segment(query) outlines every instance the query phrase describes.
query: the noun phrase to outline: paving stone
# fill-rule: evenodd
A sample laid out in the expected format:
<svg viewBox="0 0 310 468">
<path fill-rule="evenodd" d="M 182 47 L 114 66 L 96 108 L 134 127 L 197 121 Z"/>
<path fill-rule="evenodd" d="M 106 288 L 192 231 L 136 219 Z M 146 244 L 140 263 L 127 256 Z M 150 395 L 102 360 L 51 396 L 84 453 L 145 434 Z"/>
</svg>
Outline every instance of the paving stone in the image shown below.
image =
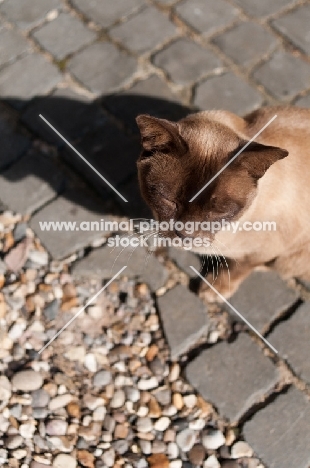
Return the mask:
<svg viewBox="0 0 310 468">
<path fill-rule="evenodd" d="M 248 276 L 235 293 L 229 300 L 230 304 L 240 313 L 256 328 L 261 332 L 267 327 L 283 312 L 287 310 L 297 301 L 298 297 L 297 292 L 292 289 L 288 288 L 284 281 L 274 272 L 261 272 L 257 271 Z M 225 306 L 235 320 L 242 320 L 227 306 Z"/>
<path fill-rule="evenodd" d="M 307 381 L 310 385 L 310 363 L 309 359 L 310 349 L 310 343 L 309 339 L 310 329 L 310 302 L 306 302 L 287 320 L 281 322 L 269 336 L 269 339 L 276 348 L 281 356 L 286 359 L 295 372 L 302 380 Z"/>
<path fill-rule="evenodd" d="M 0 12 L 4 14 L 11 22 L 15 23 L 18 27 L 26 29 L 32 28 L 45 18 L 48 13 L 52 10 L 58 8 L 61 4 L 60 0 L 27 0 L 27 3 L 23 0 L 5 0 L 0 6 Z"/>
<path fill-rule="evenodd" d="M 310 461 L 310 452 L 309 448 L 310 428 L 309 422 L 310 416 L 310 406 L 309 402 L 303 394 L 292 387 L 286 393 L 280 395 L 270 404 L 255 414 L 251 420 L 245 423 L 243 432 L 246 440 L 258 455 L 264 464 L 271 468 L 290 468 L 294 467 L 303 468 L 308 468 Z"/>
<path fill-rule="evenodd" d="M 259 60 L 261 56 L 271 51 L 276 45 L 279 42 L 275 36 L 259 24 L 252 22 L 244 22 L 216 37 L 213 41 L 220 49 L 236 63 L 246 67 L 254 63 Z"/>
<path fill-rule="evenodd" d="M 294 44 L 307 54 L 310 55 L 310 37 L 309 33 L 310 13 L 310 5 L 304 5 L 296 10 L 292 11 L 278 19 L 274 20 L 272 23 L 273 26 L 290 40 Z"/>
<path fill-rule="evenodd" d="M 87 47 L 82 51 L 78 53 L 69 61 L 68 68 L 78 80 L 93 92 L 97 94 L 101 94 L 113 91 L 125 84 L 136 69 L 136 63 L 135 59 L 116 48 L 113 44 L 105 42 L 100 42 Z"/>
<path fill-rule="evenodd" d="M 109 0 L 88 0 L 86 3 L 85 0 L 72 0 L 72 4 L 88 17 L 90 19 L 99 24 L 105 28 L 110 26 L 117 21 L 132 14 L 136 11 L 144 4 L 144 0 L 113 0 L 113 3 Z"/>
<path fill-rule="evenodd" d="M 215 2 L 211 0 L 185 0 L 176 6 L 175 10 L 183 20 L 198 31 L 204 34 L 212 34 L 217 30 L 228 24 L 238 16 L 238 10 L 230 5 L 229 3 L 224 0 L 218 0 Z"/>
<path fill-rule="evenodd" d="M 14 118 L 7 111 L 4 107 L 0 106 L 0 124 L 1 146 L 0 171 L 17 159 L 26 151 L 30 144 L 29 138 L 25 135 L 19 132 L 16 128 L 16 123 Z"/>
<path fill-rule="evenodd" d="M 30 51 L 30 46 L 21 35 L 14 31 L 3 28 L 0 31 L 0 62 L 2 66 L 9 62 L 14 60 L 19 56 L 28 51 Z"/>
<path fill-rule="evenodd" d="M 103 203 L 84 188 L 72 188 L 67 190 L 60 196 L 42 209 L 33 216 L 29 225 L 33 229 L 54 259 L 61 259 L 66 257 L 84 247 L 89 245 L 95 239 L 103 236 L 108 233 L 101 231 L 89 231 L 81 229 L 68 231 L 62 230 L 53 231 L 51 230 L 41 230 L 39 222 L 76 222 L 79 229 L 81 222 L 89 223 L 93 221 L 100 221 L 104 216 L 104 212 Z M 109 220 L 106 215 L 104 219 Z"/>
<path fill-rule="evenodd" d="M 287 6 L 296 3 L 291 0 L 273 0 L 272 2 L 268 0 L 261 0 L 258 2 L 255 0 L 234 0 L 235 4 L 240 7 L 248 14 L 255 17 L 267 16 L 277 12 L 281 10 Z"/>
<path fill-rule="evenodd" d="M 30 99 L 36 95 L 46 93 L 52 89 L 62 78 L 58 70 L 54 65 L 50 63 L 42 56 L 38 54 L 31 54 L 22 58 L 1 70 L 0 75 L 0 93 L 3 98 L 9 98 Z M 22 106 L 22 101 L 19 102 L 15 101 L 15 105 Z"/>
<path fill-rule="evenodd" d="M 171 120 L 178 120 L 189 114 L 192 110 L 178 102 L 178 98 L 162 80 L 157 75 L 152 76 L 135 84 L 134 86 L 125 92 L 108 96 L 104 99 L 103 104 L 109 111 L 125 123 L 128 128 L 133 132 L 137 134 L 139 133 L 135 118 L 140 114 L 149 114 L 161 118 L 165 118 Z"/>
<path fill-rule="evenodd" d="M 271 58 L 271 59 L 258 68 L 253 75 L 255 79 L 265 86 L 266 89 L 279 99 L 288 99 L 304 89 L 309 87 L 310 73 L 310 65 L 302 60 L 284 51 L 277 51 Z"/>
<path fill-rule="evenodd" d="M 204 75 L 222 66 L 222 62 L 211 52 L 192 41 L 185 38 L 180 38 L 155 55 L 154 60 L 154 64 L 159 67 L 164 69 L 172 80 L 176 83 L 185 85 L 198 80 Z"/>
<path fill-rule="evenodd" d="M 0 176 L 1 194 L 1 201 L 10 209 L 22 214 L 30 214 L 46 203 L 54 198 L 64 186 L 64 178 L 60 171 L 54 163 L 51 158 L 42 154 L 31 152 L 21 158 Z"/>
<path fill-rule="evenodd" d="M 79 50 L 82 46 L 86 46 L 96 38 L 96 34 L 85 26 L 81 21 L 67 13 L 61 13 L 56 19 L 44 25 L 34 32 L 33 36 L 43 48 L 49 52 L 58 60 L 62 60 L 67 56 Z"/>
<path fill-rule="evenodd" d="M 111 37 L 123 43 L 127 47 L 135 52 L 142 53 L 152 49 L 159 44 L 172 37 L 176 34 L 176 27 L 169 21 L 168 17 L 159 11 L 154 7 L 151 6 L 144 9 L 143 11 L 132 17 L 127 21 L 111 29 L 110 33 Z"/>
<path fill-rule="evenodd" d="M 238 421 L 244 413 L 273 389 L 279 379 L 277 368 L 265 357 L 256 343 L 246 334 L 242 334 L 232 343 L 223 342 L 204 351 L 186 367 L 186 375 L 188 380 L 204 398 L 214 404 L 220 414 L 233 422 Z"/>
<path fill-rule="evenodd" d="M 307 95 L 297 99 L 295 102 L 295 105 L 298 106 L 303 107 L 310 108 L 310 96 L 309 94 Z"/>
<path fill-rule="evenodd" d="M 163 285 L 167 279 L 168 274 L 165 268 L 157 259 L 154 255 L 150 255 L 144 247 L 138 247 L 134 249 L 134 247 L 113 247 L 105 246 L 91 252 L 88 256 L 75 264 L 73 270 L 73 274 L 78 277 L 87 277 L 91 276 L 105 279 L 113 277 L 124 265 L 128 265 L 123 275 L 136 278 L 147 283 L 154 292 Z"/>
<path fill-rule="evenodd" d="M 178 267 L 186 273 L 192 278 L 194 278 L 197 276 L 194 271 L 189 267 L 192 266 L 197 270 L 200 271 L 201 267 L 201 263 L 198 255 L 197 255 L 192 252 L 181 249 L 178 249 L 173 247 L 169 247 L 168 253 L 170 258 L 176 263 Z"/>
<path fill-rule="evenodd" d="M 241 79 L 230 72 L 223 75 L 210 78 L 198 85 L 195 95 L 194 102 L 195 105 L 202 109 L 224 109 L 241 114 L 245 114 L 261 106 L 263 102 L 263 97 L 254 89 L 248 84 Z"/>
<path fill-rule="evenodd" d="M 190 347 L 196 344 L 199 339 L 207 333 L 209 327 L 206 307 L 201 300 L 182 285 L 178 285 L 174 288 L 158 298 L 158 307 L 165 334 L 170 348 L 171 355 L 171 359 L 174 360 L 184 353 L 188 351 Z"/>
<path fill-rule="evenodd" d="M 115 187 L 126 180 L 136 172 L 136 161 L 140 152 L 139 142 L 129 138 L 113 123 L 109 119 L 105 118 L 100 125 L 92 131 L 88 133 L 76 147 L 77 149 L 87 160 L 91 164 Z M 76 155 L 73 151 L 68 148 L 65 153 L 65 158 L 89 180 L 100 191 L 106 192 L 107 186 L 103 180 Z"/>
<path fill-rule="evenodd" d="M 77 139 L 81 139 L 89 130 L 97 127 L 106 119 L 97 103 L 69 88 L 59 88 L 52 95 L 35 98 L 26 109 L 22 115 L 22 121 L 34 132 L 39 135 L 52 144 L 60 146 L 66 145 L 49 127 L 39 116 L 41 114 L 66 138 L 71 142 Z"/>
</svg>

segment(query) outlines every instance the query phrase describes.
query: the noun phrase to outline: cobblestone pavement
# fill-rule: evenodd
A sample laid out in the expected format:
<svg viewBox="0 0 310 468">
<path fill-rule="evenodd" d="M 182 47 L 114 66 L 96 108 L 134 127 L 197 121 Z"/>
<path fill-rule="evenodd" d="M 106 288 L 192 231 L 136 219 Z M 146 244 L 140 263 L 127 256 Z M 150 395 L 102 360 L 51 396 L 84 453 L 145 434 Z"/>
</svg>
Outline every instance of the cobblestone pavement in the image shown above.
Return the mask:
<svg viewBox="0 0 310 468">
<path fill-rule="evenodd" d="M 188 265 L 199 269 L 200 260 L 190 252 L 160 251 L 146 261 L 147 252 L 139 249 L 130 254 L 110 251 L 104 242 L 111 232 L 56 232 L 39 230 L 39 221 L 91 221 L 150 215 L 139 196 L 135 164 L 140 147 L 134 117 L 141 112 L 175 120 L 196 109 L 225 108 L 241 115 L 262 105 L 284 103 L 310 107 L 310 1 L 283 0 L 47 0 L 1 0 L 0 5 L 0 201 L 1 217 L 0 304 L 1 338 L 0 432 L 7 435 L 0 443 L 0 464 L 12 467 L 75 466 L 179 468 L 183 467 L 226 468 L 309 468 L 310 397 L 310 285 L 286 284 L 275 273 L 252 273 L 230 301 L 280 352 L 276 357 L 226 309 L 203 304 L 195 293 L 198 285 Z M 70 319 L 77 306 L 76 293 L 59 291 L 66 283 L 79 287 L 80 305 L 127 262 L 129 269 L 106 300 L 114 301 L 118 317 L 102 324 L 96 308 L 77 325 L 79 336 L 69 333 L 36 361 L 33 353 Z M 129 202 L 125 203 L 39 118 L 39 113 L 52 123 Z M 117 328 L 124 316 L 139 335 L 131 340 Z M 147 306 L 131 292 L 141 284 L 150 289 Z M 29 251 L 27 237 L 34 231 L 36 248 Z M 82 325 L 93 330 L 84 336 L 84 348 L 80 345 Z M 106 341 L 95 332 L 95 323 L 109 335 Z M 174 393 L 172 409 L 168 410 L 172 397 L 162 396 L 166 388 Z M 183 378 L 171 377 L 174 368 L 180 368 Z M 85 379 L 85 386 L 72 382 L 73 378 Z M 134 342 L 135 349 L 128 356 L 125 350 Z M 142 400 L 139 409 L 132 410 L 137 398 Z M 17 376 L 25 367 L 33 374 Z M 60 359 L 67 346 L 67 362 Z M 48 260 L 55 270 L 45 271 Z M 108 374 L 95 374 L 103 368 Z M 161 421 L 153 426 L 152 417 Z M 125 396 L 132 404 L 125 406 Z M 169 434 L 171 424 L 176 432 Z"/>
</svg>

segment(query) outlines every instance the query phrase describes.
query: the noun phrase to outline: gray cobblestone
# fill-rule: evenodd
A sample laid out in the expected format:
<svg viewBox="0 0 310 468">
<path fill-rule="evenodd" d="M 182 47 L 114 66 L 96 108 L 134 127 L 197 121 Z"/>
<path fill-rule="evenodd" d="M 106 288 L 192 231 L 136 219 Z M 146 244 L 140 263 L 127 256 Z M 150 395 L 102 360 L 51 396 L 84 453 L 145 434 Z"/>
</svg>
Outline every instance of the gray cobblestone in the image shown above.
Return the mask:
<svg viewBox="0 0 310 468">
<path fill-rule="evenodd" d="M 10 21 L 14 23 L 21 28 L 28 29 L 33 27 L 40 23 L 51 10 L 58 8 L 61 4 L 60 0 L 27 0 L 26 4 L 24 0 L 5 0 L 0 6 L 0 12 L 4 14 Z"/>
<path fill-rule="evenodd" d="M 310 384 L 310 363 L 309 359 L 310 349 L 309 333 L 310 329 L 310 303 L 307 302 L 300 306 L 290 319 L 280 323 L 271 334 L 269 338 L 278 351 L 280 355 L 286 359 L 293 369 L 296 374 L 302 379 Z"/>
<path fill-rule="evenodd" d="M 294 44 L 307 54 L 310 54 L 310 38 L 309 34 L 310 12 L 310 4 L 304 5 L 296 10 L 295 10 L 272 22 L 273 26 L 285 36 Z"/>
<path fill-rule="evenodd" d="M 255 0 L 234 0 L 234 3 L 238 6 L 242 8 L 245 12 L 251 16 L 256 17 L 268 16 L 281 10 L 287 6 L 295 3 L 294 0 L 273 0 L 272 2 L 268 0 L 261 0 L 258 2 Z"/>
<path fill-rule="evenodd" d="M 222 66 L 222 62 L 213 53 L 197 44 L 194 42 L 184 38 L 180 38 L 155 55 L 154 60 L 154 64 L 159 67 L 164 69 L 172 80 L 176 83 L 185 85 L 198 80 L 205 74 L 214 70 Z"/>
<path fill-rule="evenodd" d="M 66 257 L 84 247 L 89 245 L 93 240 L 106 234 L 102 231 L 89 231 L 83 230 L 63 231 L 41 230 L 39 222 L 59 221 L 76 222 L 78 228 L 80 222 L 89 222 L 96 221 L 100 222 L 104 215 L 104 211 L 102 202 L 84 189 L 77 188 L 67 190 L 55 200 L 45 206 L 33 216 L 29 225 L 33 229 L 54 259 L 61 259 Z"/>
<path fill-rule="evenodd" d="M 270 60 L 265 63 L 256 70 L 253 75 L 255 79 L 265 86 L 266 89 L 277 98 L 283 100 L 291 98 L 304 89 L 309 87 L 310 79 L 310 65 L 306 62 L 284 51 L 280 50 L 273 55 Z"/>
<path fill-rule="evenodd" d="M 248 84 L 230 72 L 221 76 L 217 76 L 210 78 L 198 85 L 195 95 L 194 104 L 203 109 L 223 109 L 242 114 L 249 112 L 259 107 L 263 102 L 263 97 L 253 88 Z"/>
<path fill-rule="evenodd" d="M 154 255 L 150 255 L 143 246 L 135 249 L 131 247 L 127 248 L 119 247 L 112 248 L 112 247 L 105 246 L 92 252 L 87 257 L 76 263 L 73 269 L 73 274 L 77 277 L 98 277 L 104 279 L 112 278 L 125 264 L 127 267 L 123 274 L 130 277 L 134 277 L 147 283 L 154 292 L 163 285 L 167 278 L 167 272 L 163 266 Z"/>
<path fill-rule="evenodd" d="M 213 41 L 219 48 L 237 64 L 247 67 L 259 60 L 261 56 L 269 52 L 274 48 L 278 41 L 270 32 L 257 23 L 251 22 L 245 22 L 238 25 L 232 29 L 216 37 Z"/>
<path fill-rule="evenodd" d="M 287 393 L 278 396 L 274 402 L 255 414 L 253 418 L 245 424 L 244 429 L 245 438 L 265 464 L 270 468 L 290 468 L 294 467 L 303 468 L 308 468 L 310 461 L 309 441 L 310 435 L 310 427 L 309 423 L 310 415 L 310 406 L 308 401 L 304 395 L 294 388 L 290 388 Z"/>
<path fill-rule="evenodd" d="M 2 44 L 0 47 L 0 62 L 1 66 L 2 66 L 13 60 L 22 54 L 30 50 L 30 46 L 21 35 L 14 31 L 3 28 L 0 31 L 0 44 Z"/>
<path fill-rule="evenodd" d="M 179 268 L 185 272 L 192 278 L 196 277 L 196 273 L 189 267 L 192 266 L 197 270 L 200 271 L 201 263 L 199 257 L 195 254 L 189 251 L 186 251 L 182 249 L 178 249 L 173 247 L 169 247 L 169 257 L 176 263 Z"/>
<path fill-rule="evenodd" d="M 113 114 L 125 122 L 126 126 L 133 132 L 138 133 L 138 128 L 135 119 L 138 114 L 150 114 L 161 118 L 165 118 L 173 120 L 177 120 L 187 115 L 191 111 L 180 103 L 177 95 L 172 92 L 165 82 L 156 75 L 154 75 L 144 80 L 140 81 L 127 91 L 107 97 L 104 102 L 105 107 Z"/>
<path fill-rule="evenodd" d="M 86 3 L 85 0 L 72 0 L 72 4 L 88 17 L 90 19 L 99 24 L 105 28 L 110 26 L 117 21 L 133 13 L 140 7 L 144 4 L 144 0 L 113 0 L 113 3 L 109 0 L 88 0 Z"/>
<path fill-rule="evenodd" d="M 86 46 L 96 38 L 96 34 L 85 26 L 80 20 L 66 13 L 61 13 L 56 19 L 44 25 L 34 32 L 33 36 L 43 48 L 49 52 L 58 60 L 62 60 L 68 55 L 78 51 L 82 46 Z"/>
<path fill-rule="evenodd" d="M 136 69 L 136 60 L 118 49 L 110 43 L 104 43 L 100 42 L 87 47 L 82 51 L 76 54 L 69 62 L 68 68 L 78 80 L 94 93 L 99 94 L 111 92 L 121 87 L 126 82 Z"/>
<path fill-rule="evenodd" d="M 77 93 L 73 90 L 69 88 L 61 88 L 54 91 L 51 96 L 44 96 L 33 100 L 22 115 L 23 122 L 34 132 L 39 135 L 52 144 L 62 146 L 64 145 L 63 141 L 59 138 L 54 133 L 39 116 L 41 113 L 58 130 L 68 139 L 72 142 L 78 138 L 80 139 L 91 129 L 95 129 L 106 118 L 99 107 L 99 105 L 83 95 Z"/>
<path fill-rule="evenodd" d="M 186 376 L 189 381 L 200 393 L 205 399 L 212 402 L 223 416 L 228 418 L 233 422 L 237 421 L 252 406 L 259 401 L 273 389 L 279 379 L 279 375 L 276 368 L 263 354 L 255 342 L 245 334 L 241 334 L 236 341 L 231 344 L 223 342 L 203 352 L 186 367 Z"/>
<path fill-rule="evenodd" d="M 57 68 L 52 64 L 48 62 L 45 58 L 38 54 L 32 54 L 24 57 L 12 64 L 4 68 L 0 73 L 0 93 L 2 97 L 16 97 L 24 99 L 29 99 L 38 94 L 43 94 L 49 91 L 60 81 L 62 77 Z"/>
<path fill-rule="evenodd" d="M 4 168 L 17 159 L 24 153 L 29 146 L 30 142 L 29 138 L 16 130 L 16 121 L 1 105 L 0 110 L 0 123 L 1 147 L 0 170 Z"/>
<path fill-rule="evenodd" d="M 152 49 L 160 43 L 172 37 L 176 34 L 176 28 L 163 13 L 159 11 L 154 7 L 149 6 L 145 9 L 125 22 L 114 28 L 110 31 L 110 35 L 117 40 L 130 49 L 138 53 L 142 53 Z"/>
<path fill-rule="evenodd" d="M 211 0 L 185 0 L 176 6 L 176 11 L 183 20 L 199 32 L 205 34 L 210 34 L 221 28 L 235 19 L 237 16 L 238 11 L 227 2 L 224 0 L 218 0 L 215 2 Z"/>
<path fill-rule="evenodd" d="M 283 312 L 287 310 L 297 301 L 298 295 L 293 289 L 288 288 L 282 279 L 274 272 L 257 272 L 252 273 L 241 285 L 234 295 L 229 300 L 230 304 L 236 308 L 251 324 L 261 332 L 267 327 Z M 238 319 L 238 318 L 227 305 L 227 311 L 231 312 L 233 318 Z"/>
<path fill-rule="evenodd" d="M 192 293 L 182 285 L 178 285 L 162 296 L 158 298 L 158 306 L 167 341 L 170 347 L 171 357 L 174 360 L 187 351 L 204 335 L 206 335 L 209 327 L 208 322 L 206 306 Z"/>
<path fill-rule="evenodd" d="M 38 153 L 30 153 L 24 156 L 0 176 L 1 194 L 1 201 L 10 209 L 22 214 L 29 214 L 36 210 L 43 205 L 54 198 L 64 185 L 64 178 L 60 171 L 50 158 Z"/>
</svg>

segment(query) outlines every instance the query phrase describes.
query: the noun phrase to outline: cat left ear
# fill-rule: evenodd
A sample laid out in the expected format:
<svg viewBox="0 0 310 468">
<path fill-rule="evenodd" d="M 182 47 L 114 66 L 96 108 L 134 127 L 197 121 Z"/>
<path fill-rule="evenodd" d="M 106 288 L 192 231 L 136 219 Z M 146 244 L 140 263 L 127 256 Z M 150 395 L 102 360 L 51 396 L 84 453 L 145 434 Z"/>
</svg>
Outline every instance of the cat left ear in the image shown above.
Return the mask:
<svg viewBox="0 0 310 468">
<path fill-rule="evenodd" d="M 186 151 L 187 145 L 179 133 L 178 127 L 177 123 L 171 122 L 165 119 L 156 118 L 149 115 L 140 115 L 135 119 L 140 130 L 141 136 L 141 143 L 144 150 L 148 152 L 159 151 L 164 152 L 177 151 L 182 154 Z"/>
<path fill-rule="evenodd" d="M 288 156 L 288 151 L 284 149 L 277 147 L 263 145 L 255 142 L 252 142 L 246 149 L 246 150 L 239 155 L 236 159 L 236 163 L 239 164 L 248 171 L 249 175 L 256 179 L 261 178 L 270 167 L 274 163 Z"/>
</svg>

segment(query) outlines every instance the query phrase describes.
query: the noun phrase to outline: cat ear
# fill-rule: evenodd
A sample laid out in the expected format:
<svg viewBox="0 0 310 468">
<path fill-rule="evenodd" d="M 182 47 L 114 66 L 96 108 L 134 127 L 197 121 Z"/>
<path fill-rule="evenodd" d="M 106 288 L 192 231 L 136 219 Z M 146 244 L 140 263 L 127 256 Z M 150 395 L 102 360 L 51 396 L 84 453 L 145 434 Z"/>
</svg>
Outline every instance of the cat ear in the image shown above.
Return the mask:
<svg viewBox="0 0 310 468">
<path fill-rule="evenodd" d="M 187 145 L 179 133 L 178 124 L 167 120 L 153 117 L 149 115 L 140 115 L 135 119 L 140 130 L 141 138 L 141 143 L 145 151 L 150 152 L 157 150 L 162 152 L 175 151 L 182 154 L 186 151 Z"/>
<path fill-rule="evenodd" d="M 288 156 L 288 151 L 277 147 L 263 145 L 255 142 L 252 142 L 236 159 L 236 163 L 239 164 L 248 171 L 249 175 L 253 177 L 254 179 L 258 179 L 262 177 L 272 164 Z"/>
</svg>

